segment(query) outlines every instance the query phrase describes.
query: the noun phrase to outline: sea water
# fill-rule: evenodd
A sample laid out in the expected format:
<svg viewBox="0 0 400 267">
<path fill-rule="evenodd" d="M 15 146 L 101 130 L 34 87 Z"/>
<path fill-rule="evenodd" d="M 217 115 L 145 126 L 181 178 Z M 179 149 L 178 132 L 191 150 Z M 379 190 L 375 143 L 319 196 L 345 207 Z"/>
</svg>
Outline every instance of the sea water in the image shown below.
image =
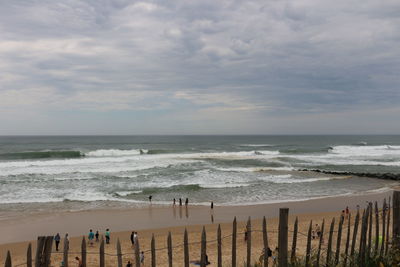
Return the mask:
<svg viewBox="0 0 400 267">
<path fill-rule="evenodd" d="M 298 200 L 348 194 L 360 194 L 370 191 L 386 190 L 399 182 L 344 175 L 329 175 L 321 173 L 298 171 L 305 168 L 324 170 L 381 173 L 400 173 L 400 136 L 37 136 L 31 137 L 26 136 L 0 137 L 0 211 L 40 211 L 52 209 L 59 210 L 81 210 L 99 208 L 122 208 L 142 205 L 148 202 L 148 196 L 152 195 L 154 204 L 171 204 L 173 199 L 188 198 L 191 204 L 208 205 L 212 201 L 218 205 L 241 205 Z"/>
</svg>

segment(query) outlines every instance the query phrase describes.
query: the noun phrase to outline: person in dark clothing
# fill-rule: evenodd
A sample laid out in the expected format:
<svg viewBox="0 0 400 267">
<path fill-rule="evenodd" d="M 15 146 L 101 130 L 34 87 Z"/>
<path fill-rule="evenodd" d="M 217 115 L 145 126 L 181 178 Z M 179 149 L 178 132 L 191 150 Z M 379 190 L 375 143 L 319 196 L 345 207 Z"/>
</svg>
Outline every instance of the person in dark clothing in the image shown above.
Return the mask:
<svg viewBox="0 0 400 267">
<path fill-rule="evenodd" d="M 127 267 L 132 267 L 132 265 L 130 261 L 129 260 L 126 266 Z"/>
<path fill-rule="evenodd" d="M 214 203 L 212 202 L 211 202 L 211 209 L 215 208 L 214 207 Z"/>
<path fill-rule="evenodd" d="M 174 207 L 176 204 L 176 199 L 174 197 L 173 202 Z"/>
<path fill-rule="evenodd" d="M 183 199 L 179 198 L 179 205 L 182 206 L 182 200 Z"/>
<path fill-rule="evenodd" d="M 132 246 L 134 246 L 134 232 L 133 230 L 130 236 L 130 238 Z"/>
<path fill-rule="evenodd" d="M 186 198 L 185 203 L 186 207 L 187 206 L 189 202 L 188 198 Z"/>
<path fill-rule="evenodd" d="M 54 238 L 55 243 L 56 247 L 56 251 L 59 251 L 59 246 L 61 238 L 59 233 L 58 232 Z"/>
<path fill-rule="evenodd" d="M 152 195 L 151 195 L 148 197 L 149 199 L 150 204 L 152 201 Z"/>
<path fill-rule="evenodd" d="M 99 242 L 99 231 L 96 231 L 95 238 L 96 238 L 96 242 Z"/>
</svg>

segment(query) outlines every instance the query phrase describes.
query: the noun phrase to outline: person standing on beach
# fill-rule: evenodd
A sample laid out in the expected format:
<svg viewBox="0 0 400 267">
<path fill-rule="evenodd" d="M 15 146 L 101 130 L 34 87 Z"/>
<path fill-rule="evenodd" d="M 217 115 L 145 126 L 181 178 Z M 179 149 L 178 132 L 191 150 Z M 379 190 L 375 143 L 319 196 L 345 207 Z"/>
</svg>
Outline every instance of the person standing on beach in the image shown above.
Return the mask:
<svg viewBox="0 0 400 267">
<path fill-rule="evenodd" d="M 132 265 L 130 261 L 129 260 L 126 266 L 127 267 L 132 267 Z"/>
<path fill-rule="evenodd" d="M 347 205 L 345 210 L 346 216 L 347 220 L 348 219 L 350 214 L 349 208 Z"/>
<path fill-rule="evenodd" d="M 135 232 L 133 230 L 130 236 L 130 240 L 131 240 L 132 247 L 134 247 L 135 240 L 134 239 Z"/>
<path fill-rule="evenodd" d="M 140 262 L 143 267 L 144 265 L 144 251 L 141 251 L 140 256 Z"/>
<path fill-rule="evenodd" d="M 149 199 L 150 204 L 152 201 L 152 195 L 151 195 L 148 197 Z"/>
<path fill-rule="evenodd" d="M 95 236 L 91 228 L 88 235 L 88 238 L 90 246 L 93 246 L 93 241 Z"/>
<path fill-rule="evenodd" d="M 77 260 L 78 266 L 78 267 L 82 267 L 83 265 L 82 261 L 79 257 L 75 257 L 76 262 Z"/>
<path fill-rule="evenodd" d="M 95 236 L 96 238 L 96 242 L 99 242 L 99 232 L 97 229 Z"/>
<path fill-rule="evenodd" d="M 183 199 L 179 198 L 179 205 L 182 206 L 182 200 Z"/>
<path fill-rule="evenodd" d="M 56 247 L 56 251 L 59 251 L 59 246 L 61 238 L 59 233 L 58 232 L 54 238 L 55 243 Z"/>
<path fill-rule="evenodd" d="M 66 251 L 67 250 L 69 250 L 69 242 L 68 233 L 66 233 L 65 238 Z"/>
<path fill-rule="evenodd" d="M 215 208 L 214 207 L 214 204 L 212 200 L 211 205 L 211 209 Z"/>
<path fill-rule="evenodd" d="M 185 202 L 185 206 L 188 206 L 189 202 L 188 198 L 186 198 Z"/>
<path fill-rule="evenodd" d="M 110 244 L 110 232 L 108 228 L 107 228 L 105 233 L 106 243 L 106 244 Z"/>
<path fill-rule="evenodd" d="M 177 205 L 176 204 L 176 199 L 174 197 L 173 202 L 173 206 Z"/>
</svg>

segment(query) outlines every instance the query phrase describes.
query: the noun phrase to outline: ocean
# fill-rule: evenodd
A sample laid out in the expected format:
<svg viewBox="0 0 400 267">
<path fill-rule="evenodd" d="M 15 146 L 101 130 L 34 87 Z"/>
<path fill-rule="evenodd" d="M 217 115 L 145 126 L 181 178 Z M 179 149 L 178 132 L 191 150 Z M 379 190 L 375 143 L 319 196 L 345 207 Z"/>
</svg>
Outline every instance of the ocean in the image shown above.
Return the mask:
<svg viewBox="0 0 400 267">
<path fill-rule="evenodd" d="M 147 204 L 149 195 L 153 195 L 153 204 L 171 204 L 173 198 L 188 198 L 191 205 L 208 205 L 212 201 L 217 205 L 242 205 L 300 200 L 340 195 L 361 194 L 368 192 L 386 190 L 399 183 L 394 181 L 344 175 L 330 175 L 321 173 L 298 171 L 302 169 L 380 173 L 400 173 L 400 136 L 351 136 L 26 136 L 0 137 L 0 211 L 30 212 L 54 210 L 63 211 L 114 208 L 123 208 Z"/>
</svg>

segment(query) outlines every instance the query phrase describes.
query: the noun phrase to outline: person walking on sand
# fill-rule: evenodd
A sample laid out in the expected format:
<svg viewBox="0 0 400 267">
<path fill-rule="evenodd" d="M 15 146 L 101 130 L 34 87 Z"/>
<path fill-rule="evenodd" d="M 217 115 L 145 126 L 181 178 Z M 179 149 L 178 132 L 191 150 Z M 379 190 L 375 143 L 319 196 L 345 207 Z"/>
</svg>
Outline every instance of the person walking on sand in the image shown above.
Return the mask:
<svg viewBox="0 0 400 267">
<path fill-rule="evenodd" d="M 182 206 L 182 200 L 183 199 L 179 198 L 179 205 Z"/>
<path fill-rule="evenodd" d="M 186 198 L 185 202 L 185 206 L 188 206 L 189 202 L 188 198 Z"/>
<path fill-rule="evenodd" d="M 214 207 L 214 204 L 212 200 L 211 205 L 211 209 L 215 208 Z"/>
<path fill-rule="evenodd" d="M 177 205 L 176 204 L 176 200 L 177 199 L 173 198 L 173 206 Z"/>
<path fill-rule="evenodd" d="M 110 244 L 110 231 L 107 227 L 105 234 L 106 242 L 106 244 Z"/>
<path fill-rule="evenodd" d="M 140 262 L 142 266 L 144 266 L 144 262 L 145 256 L 144 255 L 144 251 L 141 251 L 140 256 Z"/>
<path fill-rule="evenodd" d="M 56 251 L 59 251 L 59 246 L 61 238 L 59 233 L 58 232 L 54 238 L 55 243 L 56 247 Z"/>
<path fill-rule="evenodd" d="M 96 241 L 97 242 L 99 242 L 99 231 L 97 230 L 95 235 Z"/>
<path fill-rule="evenodd" d="M 93 231 L 92 230 L 91 228 L 88 235 L 88 241 L 90 246 L 93 246 L 93 241 L 95 236 Z"/>
</svg>

